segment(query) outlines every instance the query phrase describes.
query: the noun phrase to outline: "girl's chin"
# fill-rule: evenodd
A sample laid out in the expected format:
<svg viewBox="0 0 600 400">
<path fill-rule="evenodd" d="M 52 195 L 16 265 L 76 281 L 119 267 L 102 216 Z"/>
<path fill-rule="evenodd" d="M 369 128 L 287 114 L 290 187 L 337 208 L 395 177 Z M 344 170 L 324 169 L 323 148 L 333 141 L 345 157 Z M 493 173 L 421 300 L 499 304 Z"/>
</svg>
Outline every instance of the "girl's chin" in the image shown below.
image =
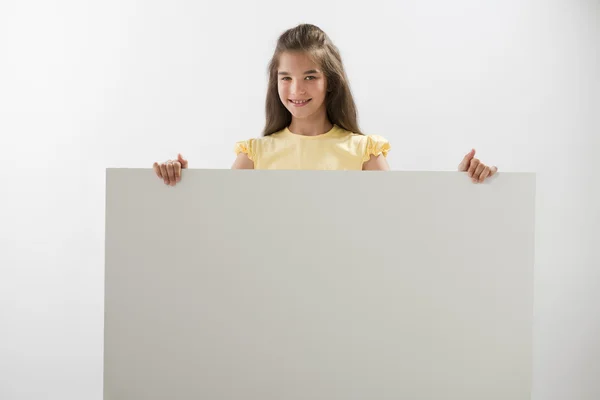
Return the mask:
<svg viewBox="0 0 600 400">
<path fill-rule="evenodd" d="M 294 115 L 304 115 L 311 114 L 312 112 L 312 108 L 305 107 L 299 108 L 292 107 L 288 107 L 288 110 Z"/>
</svg>

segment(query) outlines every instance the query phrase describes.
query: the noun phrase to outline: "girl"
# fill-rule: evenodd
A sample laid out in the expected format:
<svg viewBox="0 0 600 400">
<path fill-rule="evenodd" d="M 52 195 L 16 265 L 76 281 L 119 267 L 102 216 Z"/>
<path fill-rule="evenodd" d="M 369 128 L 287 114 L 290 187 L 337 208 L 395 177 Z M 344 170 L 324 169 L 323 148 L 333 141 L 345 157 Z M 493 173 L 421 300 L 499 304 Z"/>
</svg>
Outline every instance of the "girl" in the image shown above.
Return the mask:
<svg viewBox="0 0 600 400">
<path fill-rule="evenodd" d="M 234 151 L 237 156 L 231 169 L 291 169 L 314 170 L 390 170 L 386 158 L 390 148 L 389 142 L 382 135 L 363 135 L 357 123 L 357 111 L 338 49 L 320 28 L 309 24 L 302 24 L 286 31 L 279 37 L 275 51 L 269 65 L 269 80 L 266 101 L 266 124 L 261 138 L 249 139 L 235 143 Z M 498 168 L 487 166 L 474 157 L 476 150 L 472 150 L 462 159 L 458 171 L 467 171 L 473 182 L 482 182 L 496 173 Z M 181 180 L 181 168 L 188 168 L 188 161 L 179 153 L 177 160 L 169 160 L 163 163 L 154 163 L 153 168 L 159 178 L 163 179 L 165 184 L 173 186 Z"/>
</svg>

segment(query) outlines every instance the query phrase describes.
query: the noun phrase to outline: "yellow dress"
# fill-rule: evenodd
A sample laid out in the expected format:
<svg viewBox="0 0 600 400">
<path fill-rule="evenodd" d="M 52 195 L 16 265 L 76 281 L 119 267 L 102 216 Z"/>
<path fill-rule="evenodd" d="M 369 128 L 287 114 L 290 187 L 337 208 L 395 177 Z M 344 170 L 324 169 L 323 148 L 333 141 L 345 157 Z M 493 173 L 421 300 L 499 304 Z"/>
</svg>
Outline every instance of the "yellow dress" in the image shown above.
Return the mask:
<svg viewBox="0 0 600 400">
<path fill-rule="evenodd" d="M 234 150 L 236 154 L 245 153 L 254 163 L 254 169 L 301 170 L 362 170 L 363 163 L 369 160 L 371 154 L 376 156 L 383 154 L 386 158 L 390 148 L 390 143 L 384 137 L 377 135 L 361 135 L 346 130 L 334 124 L 331 130 L 323 134 L 315 136 L 307 136 L 293 133 L 287 128 L 268 136 L 236 142 Z"/>
</svg>

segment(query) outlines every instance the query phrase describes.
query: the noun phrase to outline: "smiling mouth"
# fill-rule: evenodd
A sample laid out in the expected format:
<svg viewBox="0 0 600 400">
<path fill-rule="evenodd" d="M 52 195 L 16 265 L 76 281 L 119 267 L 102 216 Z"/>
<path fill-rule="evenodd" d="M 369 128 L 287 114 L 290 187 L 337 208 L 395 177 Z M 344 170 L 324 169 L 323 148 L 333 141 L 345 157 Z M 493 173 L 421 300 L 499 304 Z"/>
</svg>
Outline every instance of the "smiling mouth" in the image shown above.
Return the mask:
<svg viewBox="0 0 600 400">
<path fill-rule="evenodd" d="M 294 100 L 288 99 L 291 103 L 295 105 L 300 106 L 304 105 L 311 101 L 313 99 L 301 100 Z"/>
</svg>

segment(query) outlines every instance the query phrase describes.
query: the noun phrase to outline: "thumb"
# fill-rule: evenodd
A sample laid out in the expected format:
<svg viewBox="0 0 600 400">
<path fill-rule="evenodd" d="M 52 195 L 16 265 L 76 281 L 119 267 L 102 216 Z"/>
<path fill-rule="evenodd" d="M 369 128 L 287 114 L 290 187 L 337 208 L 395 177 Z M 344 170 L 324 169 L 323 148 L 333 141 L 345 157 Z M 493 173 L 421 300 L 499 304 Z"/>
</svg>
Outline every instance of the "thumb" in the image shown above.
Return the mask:
<svg viewBox="0 0 600 400">
<path fill-rule="evenodd" d="M 465 156 L 459 165 L 458 168 L 459 171 L 465 171 L 468 169 L 470 162 L 471 158 L 472 160 L 476 152 L 475 149 L 472 149 L 469 153 L 465 155 Z"/>
<path fill-rule="evenodd" d="M 182 155 L 180 154 L 178 154 L 178 160 L 181 164 L 183 169 L 188 167 L 188 161 L 184 159 Z"/>
</svg>

